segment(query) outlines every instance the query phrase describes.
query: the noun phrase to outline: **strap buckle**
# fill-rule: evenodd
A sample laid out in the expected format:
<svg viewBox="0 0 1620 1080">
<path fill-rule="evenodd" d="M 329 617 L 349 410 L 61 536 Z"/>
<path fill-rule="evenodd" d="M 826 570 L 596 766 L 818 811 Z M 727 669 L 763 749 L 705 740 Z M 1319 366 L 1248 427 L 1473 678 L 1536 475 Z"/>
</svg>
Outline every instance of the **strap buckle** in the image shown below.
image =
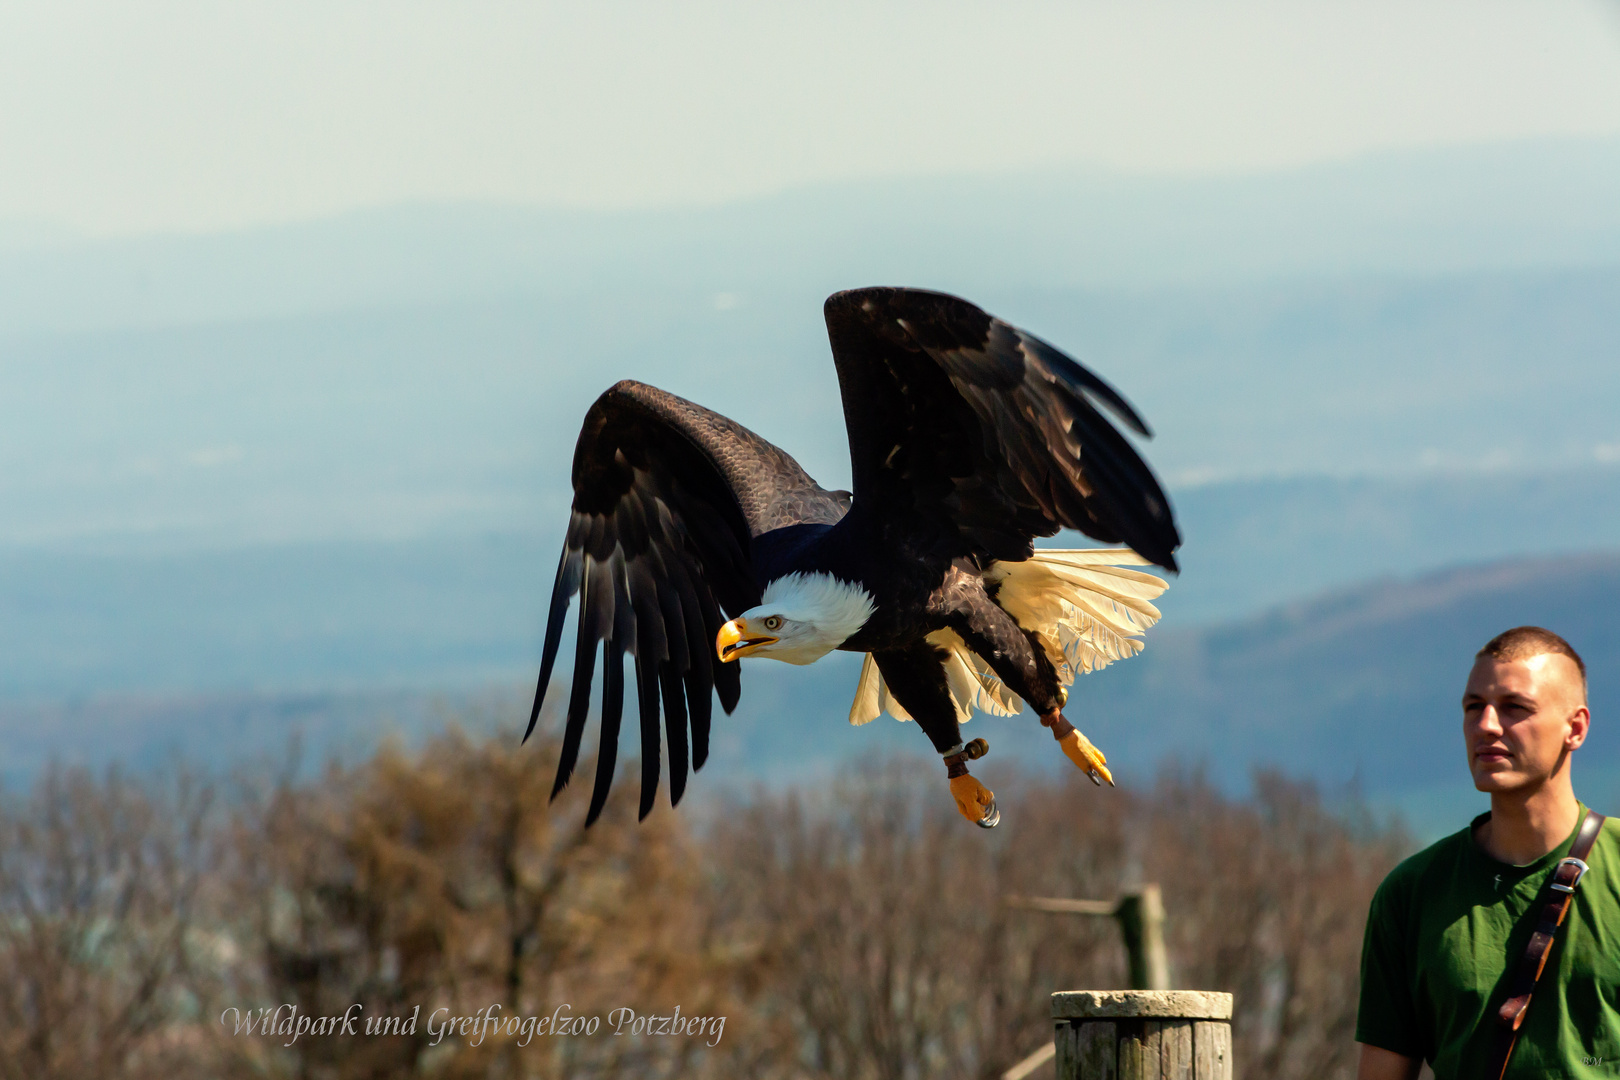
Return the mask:
<svg viewBox="0 0 1620 1080">
<path fill-rule="evenodd" d="M 1549 884 L 1551 889 L 1567 893 L 1573 893 L 1579 882 L 1589 870 L 1588 864 L 1580 858 L 1568 857 L 1560 861 Z M 1566 885 L 1557 880 L 1566 866 L 1573 867 L 1575 871 L 1574 878 Z"/>
</svg>

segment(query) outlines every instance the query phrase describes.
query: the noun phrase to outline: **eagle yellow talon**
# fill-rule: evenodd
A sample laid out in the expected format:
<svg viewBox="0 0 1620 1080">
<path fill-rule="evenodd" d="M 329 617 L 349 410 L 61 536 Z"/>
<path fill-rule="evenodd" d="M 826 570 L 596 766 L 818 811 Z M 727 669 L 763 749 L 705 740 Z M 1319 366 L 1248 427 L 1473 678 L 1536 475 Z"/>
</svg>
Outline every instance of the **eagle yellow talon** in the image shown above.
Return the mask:
<svg viewBox="0 0 1620 1080">
<path fill-rule="evenodd" d="M 1098 785 L 1105 781 L 1112 787 L 1114 783 L 1110 770 L 1106 767 L 1106 757 L 1085 736 L 1076 729 L 1072 729 L 1058 740 L 1064 754 Z"/>
<path fill-rule="evenodd" d="M 1000 820 L 993 793 L 969 774 L 964 773 L 949 780 L 952 795 L 961 814 L 972 822 L 985 828 L 993 828 Z"/>
</svg>

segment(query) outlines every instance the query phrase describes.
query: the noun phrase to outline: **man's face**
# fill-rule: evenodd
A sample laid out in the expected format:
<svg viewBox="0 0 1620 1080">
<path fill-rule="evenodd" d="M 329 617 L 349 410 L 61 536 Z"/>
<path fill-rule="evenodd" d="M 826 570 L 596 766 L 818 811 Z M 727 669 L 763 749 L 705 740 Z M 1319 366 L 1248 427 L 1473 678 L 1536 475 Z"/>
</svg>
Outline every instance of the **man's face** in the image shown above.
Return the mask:
<svg viewBox="0 0 1620 1080">
<path fill-rule="evenodd" d="M 1568 656 L 1545 654 L 1522 660 L 1504 661 L 1481 657 L 1472 668 L 1463 699 L 1465 741 L 1476 789 L 1486 792 L 1509 792 L 1540 785 L 1564 765 L 1566 753 L 1582 744 L 1590 724 L 1579 670 Z"/>
</svg>

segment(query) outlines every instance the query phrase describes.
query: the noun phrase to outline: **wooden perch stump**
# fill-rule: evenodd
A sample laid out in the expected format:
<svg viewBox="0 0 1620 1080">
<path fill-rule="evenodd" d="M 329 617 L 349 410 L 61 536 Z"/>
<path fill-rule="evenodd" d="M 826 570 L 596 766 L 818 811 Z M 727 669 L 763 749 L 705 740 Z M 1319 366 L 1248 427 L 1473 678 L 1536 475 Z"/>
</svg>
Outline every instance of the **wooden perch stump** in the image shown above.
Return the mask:
<svg viewBox="0 0 1620 1080">
<path fill-rule="evenodd" d="M 1056 1080 L 1231 1080 L 1231 994 L 1193 991 L 1131 991 L 1063 991 L 1052 995 L 1052 1014 L 1055 1020 Z"/>
</svg>

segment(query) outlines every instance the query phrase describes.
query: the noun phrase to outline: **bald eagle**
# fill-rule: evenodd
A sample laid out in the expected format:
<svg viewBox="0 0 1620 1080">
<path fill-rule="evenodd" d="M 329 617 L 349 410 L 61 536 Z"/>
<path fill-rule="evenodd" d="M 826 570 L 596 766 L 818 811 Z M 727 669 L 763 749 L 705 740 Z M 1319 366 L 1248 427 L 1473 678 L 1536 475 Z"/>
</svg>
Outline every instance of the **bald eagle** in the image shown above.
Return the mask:
<svg viewBox="0 0 1620 1080">
<path fill-rule="evenodd" d="M 625 694 L 624 656 L 633 656 L 642 750 L 641 817 L 653 807 L 660 775 L 660 705 L 669 752 L 671 805 L 708 754 L 712 693 L 729 714 L 739 701 L 739 658 L 760 656 L 807 665 L 836 649 L 867 654 L 849 719 L 860 724 L 884 712 L 915 721 L 944 759 L 952 796 L 964 817 L 988 828 L 999 818 L 993 796 L 966 769 L 986 744 L 962 742 L 959 725 L 975 709 L 1010 714 L 1029 701 L 1071 760 L 1096 782 L 1112 781 L 1104 757 L 1061 713 L 1074 676 L 1139 650 L 1165 581 L 1129 566 L 1155 564 L 1174 571 L 1180 538 L 1167 498 L 1151 471 L 1098 406 L 1144 437 L 1149 429 L 1118 392 L 1057 349 L 954 296 L 914 289 L 872 288 L 835 293 L 824 307 L 840 387 L 855 491 L 823 490 L 787 453 L 731 420 L 652 386 L 623 381 L 601 394 L 585 416 L 572 463 L 573 504 L 551 602 L 528 739 L 547 693 L 572 597 L 581 596 L 569 705 L 553 799 L 569 781 L 581 750 L 598 650 L 604 673 L 596 778 L 586 824 L 599 817 L 613 779 Z M 1121 547 L 1086 551 L 1036 550 L 1031 541 L 1067 527 Z"/>
</svg>

